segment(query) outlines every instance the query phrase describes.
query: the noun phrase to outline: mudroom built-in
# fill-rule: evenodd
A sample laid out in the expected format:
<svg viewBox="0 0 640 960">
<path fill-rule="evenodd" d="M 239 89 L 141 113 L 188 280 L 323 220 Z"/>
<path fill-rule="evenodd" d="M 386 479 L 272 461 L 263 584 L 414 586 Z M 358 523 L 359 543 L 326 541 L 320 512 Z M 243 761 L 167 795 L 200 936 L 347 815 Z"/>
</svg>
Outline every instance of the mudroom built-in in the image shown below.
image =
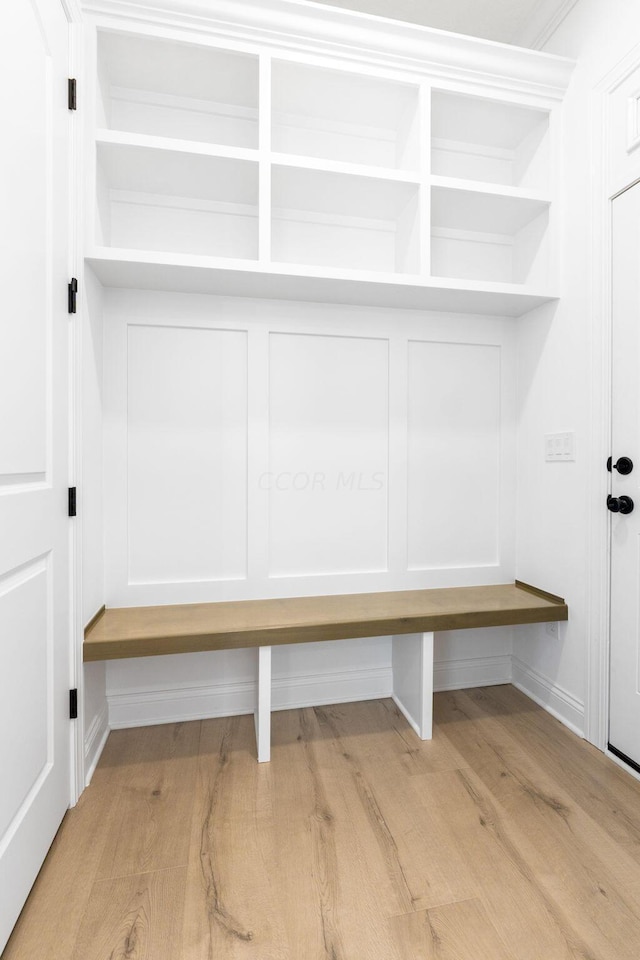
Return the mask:
<svg viewBox="0 0 640 960">
<path fill-rule="evenodd" d="M 0 715 L 6 732 L 0 800 L 0 945 L 9 960 L 31 957 L 266 958 L 471 958 L 474 950 L 494 959 L 633 958 L 640 948 L 640 912 L 630 891 L 640 891 L 640 723 L 638 534 L 640 455 L 637 417 L 640 208 L 640 12 L 622 1 L 568 0 L 391 4 L 385 0 L 16 0 L 0 38 L 7 140 L 3 156 L 6 313 L 0 336 Z"/>
</svg>

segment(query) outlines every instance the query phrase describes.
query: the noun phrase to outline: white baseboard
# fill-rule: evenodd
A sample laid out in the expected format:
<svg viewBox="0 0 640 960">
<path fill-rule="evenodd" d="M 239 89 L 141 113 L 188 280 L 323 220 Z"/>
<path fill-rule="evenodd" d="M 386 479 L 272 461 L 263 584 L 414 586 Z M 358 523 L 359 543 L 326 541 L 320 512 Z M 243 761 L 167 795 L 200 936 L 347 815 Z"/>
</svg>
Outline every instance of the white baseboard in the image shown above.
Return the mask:
<svg viewBox="0 0 640 960">
<path fill-rule="evenodd" d="M 219 717 L 253 714 L 256 701 L 256 682 L 251 680 L 237 682 L 122 691 L 110 691 L 108 695 L 110 728 L 122 728 Z M 325 674 L 274 678 L 272 682 L 272 710 L 281 710 L 336 703 L 391 697 L 392 684 L 390 668 L 383 667 Z"/>
<path fill-rule="evenodd" d="M 145 688 L 124 691 L 112 690 L 107 693 L 109 709 L 109 725 L 113 729 L 152 725 L 175 722 L 184 722 L 215 717 L 235 716 L 254 713 L 256 698 L 256 685 L 254 681 L 241 681 L 233 683 L 176 686 L 161 688 Z"/>
<path fill-rule="evenodd" d="M 108 719 L 108 708 L 106 703 L 93 719 L 86 733 L 84 748 L 85 774 L 85 786 L 89 785 L 107 740 L 110 730 Z"/>
<path fill-rule="evenodd" d="M 87 734 L 85 746 L 85 764 L 87 784 L 94 771 L 110 729 L 132 727 L 219 717 L 252 714 L 255 708 L 256 684 L 251 679 L 236 682 L 201 685 L 190 685 L 120 691 L 114 689 L 108 693 L 108 717 L 105 709 L 94 719 Z M 434 667 L 434 691 L 444 691 L 500 684 L 510 682 L 578 735 L 584 737 L 584 704 L 570 693 L 514 656 L 502 655 L 435 662 Z M 272 689 L 272 710 L 279 710 L 392 697 L 392 675 L 390 666 L 341 672 L 274 678 Z"/>
<path fill-rule="evenodd" d="M 252 714 L 255 708 L 256 684 L 252 679 L 228 683 L 108 691 L 109 726 L 113 729 L 219 717 Z M 390 666 L 330 673 L 273 678 L 272 688 L 272 710 L 278 710 L 392 697 L 392 675 Z M 479 658 L 435 663 L 434 690 L 458 689 L 511 682 L 510 656 Z"/>
<path fill-rule="evenodd" d="M 580 737 L 584 738 L 585 715 L 584 703 L 549 678 L 539 673 L 527 665 L 513 654 L 512 659 L 512 682 L 514 686 L 529 697 Z"/>
<path fill-rule="evenodd" d="M 497 656 L 476 658 L 467 658 L 449 661 L 435 661 L 434 666 L 434 691 L 457 690 L 482 686 L 495 685 L 512 682 L 511 658 L 509 654 Z"/>
</svg>

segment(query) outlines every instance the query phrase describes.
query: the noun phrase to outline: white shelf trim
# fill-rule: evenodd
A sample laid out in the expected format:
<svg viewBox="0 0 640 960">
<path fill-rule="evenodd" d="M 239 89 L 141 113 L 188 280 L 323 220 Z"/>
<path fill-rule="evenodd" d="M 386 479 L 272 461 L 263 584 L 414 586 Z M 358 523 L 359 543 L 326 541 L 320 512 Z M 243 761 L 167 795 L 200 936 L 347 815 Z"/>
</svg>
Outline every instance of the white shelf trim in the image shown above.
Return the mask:
<svg viewBox="0 0 640 960">
<path fill-rule="evenodd" d="M 544 192 L 513 186 L 436 175 L 432 175 L 430 180 L 431 186 L 447 189 L 499 197 L 512 198 L 516 200 L 532 201 L 548 205 L 552 204 L 552 198 Z"/>
<path fill-rule="evenodd" d="M 409 71 L 418 76 L 444 77 L 448 80 L 481 83 L 488 89 L 502 87 L 507 79 L 515 92 L 562 100 L 575 64 L 566 58 L 379 17 L 317 4 L 306 0 L 244 0 L 243 4 L 234 0 L 83 0 L 83 11 L 108 17 L 116 16 L 137 26 L 141 23 L 192 31 L 237 43 L 269 44 L 276 50 L 314 53 L 336 57 L 346 62 L 356 62 Z"/>
<path fill-rule="evenodd" d="M 230 146 L 144 134 L 140 134 L 103 128 L 99 128 L 96 132 L 96 143 L 122 146 L 143 147 L 154 150 L 207 156 L 215 158 L 222 158 L 258 162 L 260 152 L 256 149 Z"/>
<path fill-rule="evenodd" d="M 308 156 L 276 152 L 270 154 L 273 166 L 284 166 L 321 172 L 333 172 L 379 180 L 420 185 L 421 181 L 419 173 L 400 169 L 329 160 Z"/>
<path fill-rule="evenodd" d="M 404 274 L 377 274 L 365 271 L 329 270 L 312 266 L 282 263 L 263 264 L 257 261 L 115 248 L 95 247 L 88 252 L 87 261 L 103 284 L 109 287 L 152 289 L 256 298 L 343 303 L 357 305 L 401 308 L 465 314 L 517 317 L 557 297 L 556 291 L 535 289 L 516 284 L 474 281 Z"/>
</svg>

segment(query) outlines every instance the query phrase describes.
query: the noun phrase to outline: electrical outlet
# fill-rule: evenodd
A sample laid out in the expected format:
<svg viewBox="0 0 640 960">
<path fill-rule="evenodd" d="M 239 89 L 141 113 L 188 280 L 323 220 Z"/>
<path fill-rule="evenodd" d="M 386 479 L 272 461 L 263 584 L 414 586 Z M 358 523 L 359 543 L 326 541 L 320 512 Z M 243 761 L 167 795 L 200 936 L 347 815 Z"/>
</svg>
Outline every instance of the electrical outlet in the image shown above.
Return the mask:
<svg viewBox="0 0 640 960">
<path fill-rule="evenodd" d="M 558 637 L 558 623 L 554 621 L 545 623 L 545 632 L 546 636 L 557 641 Z"/>
</svg>

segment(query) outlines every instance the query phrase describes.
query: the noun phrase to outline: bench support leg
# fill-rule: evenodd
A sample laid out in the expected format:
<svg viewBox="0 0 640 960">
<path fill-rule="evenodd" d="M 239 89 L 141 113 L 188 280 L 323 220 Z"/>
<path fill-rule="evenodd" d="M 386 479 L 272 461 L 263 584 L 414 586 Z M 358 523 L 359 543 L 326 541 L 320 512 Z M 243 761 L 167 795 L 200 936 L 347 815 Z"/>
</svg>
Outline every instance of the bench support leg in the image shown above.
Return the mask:
<svg viewBox="0 0 640 960">
<path fill-rule="evenodd" d="M 271 646 L 257 647 L 258 659 L 257 700 L 255 714 L 255 721 L 258 762 L 268 762 L 270 758 L 271 710 Z"/>
<path fill-rule="evenodd" d="M 429 633 L 393 636 L 392 644 L 393 699 L 412 727 L 421 739 L 428 740 L 432 738 L 433 710 L 433 656 L 434 634 Z"/>
</svg>

